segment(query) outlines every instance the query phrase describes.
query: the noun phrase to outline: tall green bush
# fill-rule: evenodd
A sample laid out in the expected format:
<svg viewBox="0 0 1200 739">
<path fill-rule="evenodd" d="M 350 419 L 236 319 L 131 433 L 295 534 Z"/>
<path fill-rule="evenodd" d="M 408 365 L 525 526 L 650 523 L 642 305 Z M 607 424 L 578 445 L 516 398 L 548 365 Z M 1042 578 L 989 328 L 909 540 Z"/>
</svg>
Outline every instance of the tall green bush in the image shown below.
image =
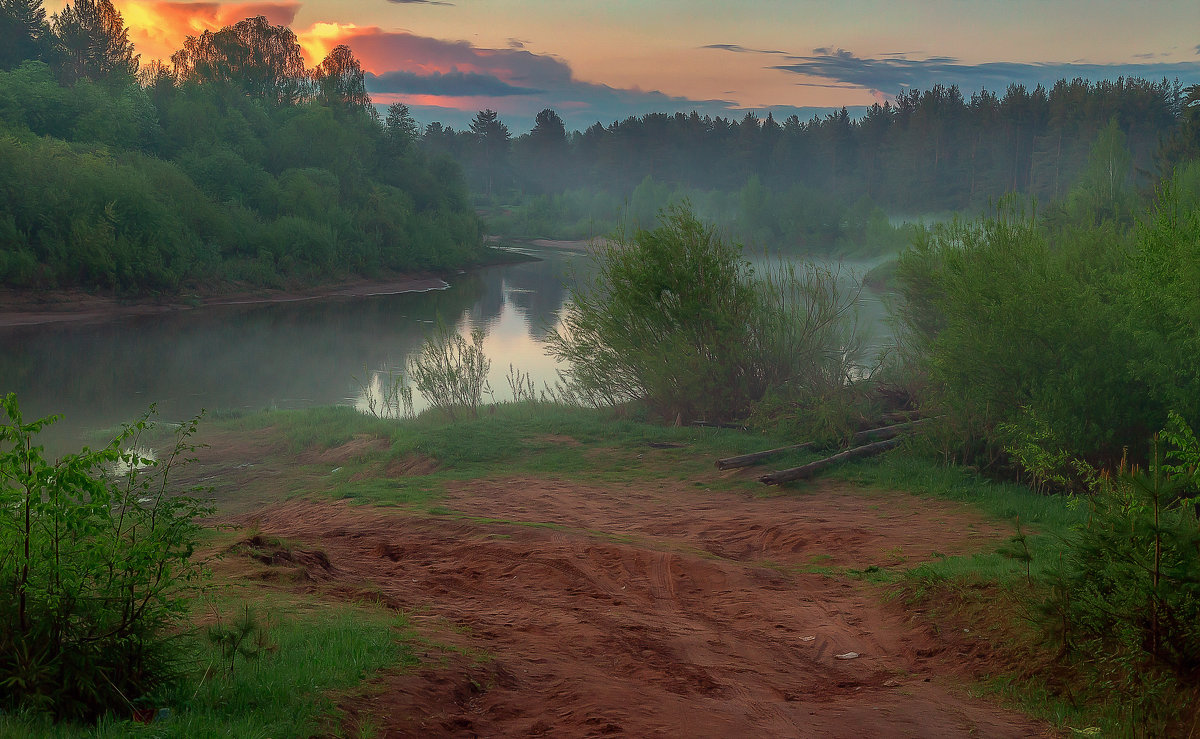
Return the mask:
<svg viewBox="0 0 1200 739">
<path fill-rule="evenodd" d="M 720 237 L 712 226 L 704 224 L 684 205 L 662 211 L 658 228 L 637 231 L 631 239 L 621 239 L 597 251 L 595 278 L 571 288 L 571 301 L 561 327 L 548 338 L 549 352 L 571 364 L 568 375 L 583 396 L 615 403 L 638 399 L 668 419 L 720 421 L 745 417 L 769 393 L 806 395 L 850 381 L 853 337 L 847 323 L 855 301 L 839 292 L 836 275 L 815 266 L 776 270 L 763 281 L 756 278 L 740 247 Z"/>
<path fill-rule="evenodd" d="M 181 674 L 183 653 L 173 633 L 185 607 L 187 591 L 204 572 L 193 556 L 200 529 L 195 519 L 210 510 L 195 498 L 175 494 L 170 478 L 173 468 L 187 460 L 196 421 L 183 425 L 173 447 L 157 459 L 137 449 L 140 434 L 148 427 L 146 418 L 129 427 L 106 448 L 66 455 L 54 462 L 46 460 L 35 436 L 55 418 L 24 421 L 14 393 L 0 400 L 5 422 L 0 427 L 0 709 L 46 711 L 62 718 L 92 718 L 110 711 L 125 715 L 168 691 Z"/>
<path fill-rule="evenodd" d="M 1096 465 L 1114 467 L 1126 448 L 1136 448 L 1165 422 L 1168 408 L 1176 408 L 1191 423 L 1200 409 L 1200 359 L 1191 258 L 1199 231 L 1193 211 L 1183 218 L 1160 216 L 1139 230 L 1136 241 L 1105 224 L 1047 231 L 1037 218 L 1007 205 L 995 216 L 972 222 L 957 221 L 927 229 L 898 261 L 899 313 L 907 341 L 928 381 L 923 403 L 941 416 L 954 456 L 989 463 L 1011 457 L 1031 472 L 1049 458 L 1082 458 Z M 1175 211 L 1166 192 L 1159 213 Z M 1041 469 L 1042 477 L 1058 473 Z"/>
</svg>

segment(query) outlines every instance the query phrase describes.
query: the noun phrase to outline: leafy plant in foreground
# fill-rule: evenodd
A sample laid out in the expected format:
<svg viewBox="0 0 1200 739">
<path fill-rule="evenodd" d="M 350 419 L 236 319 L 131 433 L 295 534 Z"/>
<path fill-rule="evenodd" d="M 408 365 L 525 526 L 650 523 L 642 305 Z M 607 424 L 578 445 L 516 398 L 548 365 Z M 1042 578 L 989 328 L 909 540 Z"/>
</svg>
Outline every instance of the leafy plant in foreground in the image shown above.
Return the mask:
<svg viewBox="0 0 1200 739">
<path fill-rule="evenodd" d="M 1129 718 L 1164 726 L 1174 719 L 1166 707 L 1182 703 L 1163 699 L 1167 692 L 1183 689 L 1200 678 L 1200 519 L 1197 515 L 1196 461 L 1200 459 L 1200 444 L 1180 417 L 1172 413 L 1167 429 L 1153 441 L 1148 469 L 1124 471 L 1114 479 L 1103 479 L 1092 501 L 1089 519 L 1068 542 L 1067 554 L 1052 584 L 1052 595 L 1046 606 L 1056 629 L 1060 629 L 1065 648 L 1093 665 L 1105 682 L 1121 693 L 1134 713 Z M 1178 446 L 1165 452 L 1161 440 Z"/>
<path fill-rule="evenodd" d="M 173 634 L 185 607 L 187 592 L 205 572 L 192 557 L 200 529 L 195 519 L 211 510 L 195 498 L 173 494 L 170 483 L 172 469 L 187 461 L 198 418 L 182 425 L 172 448 L 158 460 L 139 452 L 139 437 L 150 425 L 144 416 L 100 451 L 84 450 L 49 463 L 34 439 L 55 417 L 24 422 L 14 393 L 0 399 L 6 422 L 0 426 L 0 689 L 0 708 L 48 711 L 59 717 L 92 718 L 112 710 L 125 712 L 165 691 L 181 676 L 182 654 Z"/>
</svg>

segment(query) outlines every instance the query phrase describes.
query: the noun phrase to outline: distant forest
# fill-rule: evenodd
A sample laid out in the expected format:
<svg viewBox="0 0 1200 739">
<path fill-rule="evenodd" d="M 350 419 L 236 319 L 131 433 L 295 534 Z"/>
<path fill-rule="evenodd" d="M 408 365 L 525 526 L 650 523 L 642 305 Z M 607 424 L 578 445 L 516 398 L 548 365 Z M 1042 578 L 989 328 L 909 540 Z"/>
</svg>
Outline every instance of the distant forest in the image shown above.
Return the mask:
<svg viewBox="0 0 1200 739">
<path fill-rule="evenodd" d="M 803 247 L 836 247 L 839 240 L 887 237 L 879 219 L 956 211 L 979 212 L 1009 193 L 1020 193 L 1043 205 L 1062 200 L 1087 175 L 1095 148 L 1107 131 L 1121 140 L 1120 170 L 1110 173 L 1125 185 L 1144 189 L 1178 162 L 1200 154 L 1199 86 L 1184 87 L 1180 81 L 1128 79 L 1094 82 L 1078 79 L 1031 90 L 1015 83 L 1001 96 L 983 90 L 967 98 L 954 86 L 900 92 L 894 103 L 875 104 L 856 120 L 844 110 L 804 122 L 794 115 L 781 122 L 747 113 L 741 120 L 685 114 L 650 114 L 568 133 L 555 110 L 542 111 L 530 133 L 514 138 L 494 111 L 481 111 L 468 130 L 458 132 L 434 122 L 423 131 L 425 148 L 454 156 L 467 170 L 472 187 L 493 210 L 492 223 L 515 235 L 580 236 L 621 216 L 639 225 L 669 198 L 690 197 L 704 216 L 732 225 L 745 236 Z"/>
<path fill-rule="evenodd" d="M 844 110 L 807 121 L 652 113 L 569 133 L 556 111 L 542 110 L 528 134 L 514 137 L 495 111 L 481 110 L 467 130 L 457 131 L 436 122 L 421 128 L 402 102 L 381 110 L 367 96 L 363 69 L 346 46 L 338 46 L 315 68 L 306 68 L 295 34 L 260 17 L 187 39 L 167 64 L 140 64 L 120 15 L 108 0 L 75 0 L 49 18 L 40 0 L 0 1 L 0 285 L 45 289 L 80 287 L 143 294 L 250 284 L 277 286 L 363 275 L 464 266 L 483 256 L 482 232 L 517 238 L 587 238 L 654 224 L 659 209 L 686 198 L 697 214 L 752 246 L 862 256 L 899 251 L 913 239 L 905 218 L 938 218 L 951 212 L 981 212 L 1010 192 L 1053 208 L 1132 217 L 1131 192 L 1143 200 L 1175 163 L 1200 155 L 1200 86 L 1164 80 L 1061 81 L 1048 90 L 1011 85 L 1002 97 L 982 90 L 967 98 L 955 86 L 906 91 L 855 120 Z"/>
<path fill-rule="evenodd" d="M 75 0 L 49 20 L 40 0 L 0 0 L 0 285 L 30 288 L 101 288 L 137 294 L 220 288 L 221 283 L 280 286 L 349 276 L 456 267 L 478 259 L 483 251 L 480 227 L 458 164 L 417 146 L 419 129 L 403 104 L 380 115 L 365 92 L 363 70 L 346 46 L 338 46 L 315 69 L 306 68 L 293 31 L 258 17 L 186 40 L 169 65 L 140 65 L 121 17 L 108 0 Z"/>
</svg>

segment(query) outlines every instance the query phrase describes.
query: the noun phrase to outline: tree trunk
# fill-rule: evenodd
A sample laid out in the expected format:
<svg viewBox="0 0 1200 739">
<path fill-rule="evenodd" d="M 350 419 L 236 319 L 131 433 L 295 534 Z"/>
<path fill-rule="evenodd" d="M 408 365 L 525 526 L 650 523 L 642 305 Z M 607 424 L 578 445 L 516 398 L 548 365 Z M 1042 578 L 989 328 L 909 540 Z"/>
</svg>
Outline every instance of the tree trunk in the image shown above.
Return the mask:
<svg viewBox="0 0 1200 739">
<path fill-rule="evenodd" d="M 820 460 L 799 467 L 773 472 L 762 476 L 758 479 L 765 484 L 781 484 L 787 482 L 809 478 L 824 469 L 835 464 L 857 458 L 876 455 L 900 444 L 901 438 L 890 438 L 850 449 Z"/>
<path fill-rule="evenodd" d="M 791 451 L 799 451 L 812 446 L 813 442 L 782 447 L 759 452 L 726 458 L 718 459 L 716 463 L 717 467 L 721 470 L 745 467 L 756 463 L 771 456 Z"/>
</svg>

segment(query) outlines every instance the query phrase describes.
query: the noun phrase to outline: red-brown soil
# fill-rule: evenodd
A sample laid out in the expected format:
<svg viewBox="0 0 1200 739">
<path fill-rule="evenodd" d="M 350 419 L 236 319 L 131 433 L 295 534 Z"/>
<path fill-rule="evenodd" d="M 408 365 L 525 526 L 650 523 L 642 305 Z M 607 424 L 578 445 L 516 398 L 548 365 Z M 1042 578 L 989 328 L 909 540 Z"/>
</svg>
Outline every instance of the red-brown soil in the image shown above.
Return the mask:
<svg viewBox="0 0 1200 739">
<path fill-rule="evenodd" d="M 226 519 L 325 553 L 330 567 L 306 586 L 328 595 L 374 598 L 411 614 L 419 630 L 453 649 L 430 648 L 421 669 L 390 673 L 342 703 L 348 727 L 371 726 L 379 737 L 435 736 L 926 737 L 1026 737 L 1047 734 L 1046 726 L 965 694 L 963 683 L 971 667 L 956 664 L 956 649 L 911 623 L 898 604 L 883 604 L 871 588 L 844 574 L 822 575 L 813 566 L 861 569 L 913 563 L 930 557 L 996 546 L 1003 532 L 967 510 L 898 493 L 872 494 L 823 483 L 804 493 L 768 498 L 690 488 L 677 483 L 601 487 L 532 479 L 460 482 L 445 504 L 462 515 L 425 516 L 349 504 L 295 500 Z"/>
</svg>

